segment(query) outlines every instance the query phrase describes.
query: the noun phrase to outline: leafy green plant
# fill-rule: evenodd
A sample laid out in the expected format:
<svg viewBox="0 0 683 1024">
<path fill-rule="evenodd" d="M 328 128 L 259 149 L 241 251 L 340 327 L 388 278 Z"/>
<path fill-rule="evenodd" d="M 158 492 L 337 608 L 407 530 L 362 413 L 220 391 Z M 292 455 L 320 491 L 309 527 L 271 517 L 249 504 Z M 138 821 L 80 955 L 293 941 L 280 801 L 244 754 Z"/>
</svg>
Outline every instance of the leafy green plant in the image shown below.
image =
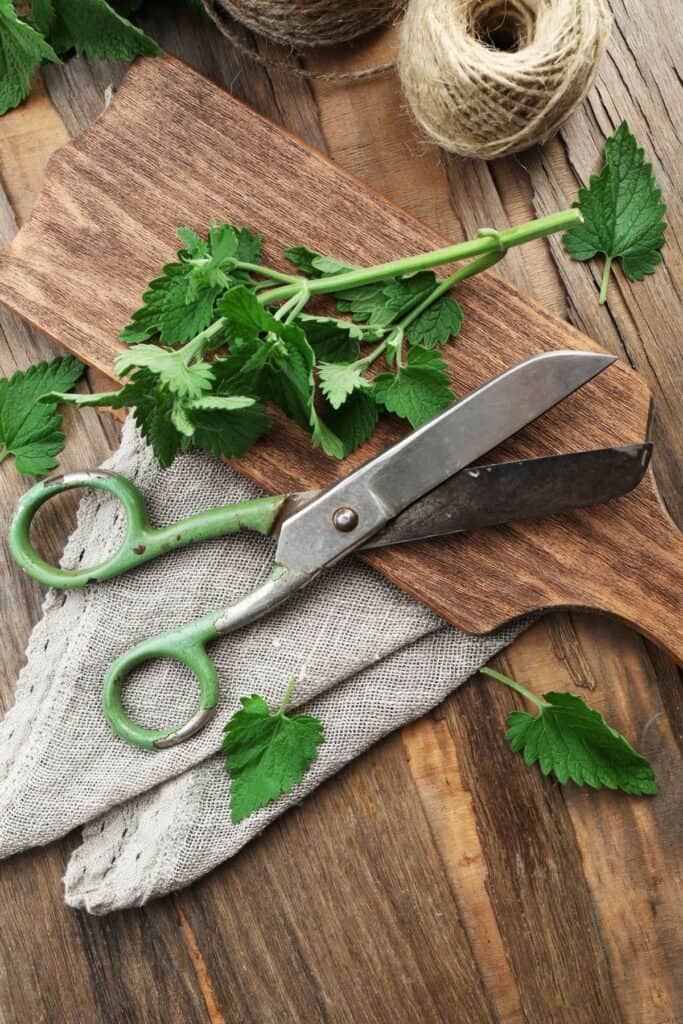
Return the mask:
<svg viewBox="0 0 683 1024">
<path fill-rule="evenodd" d="M 293 268 L 286 272 L 261 262 L 261 239 L 248 229 L 213 223 L 206 239 L 187 227 L 178 230 L 182 249 L 144 291 L 142 304 L 119 336 L 128 346 L 115 362 L 116 374 L 125 381 L 120 391 L 91 395 L 52 395 L 49 399 L 99 406 L 134 407 L 137 424 L 164 467 L 191 444 L 226 457 L 239 456 L 264 433 L 268 422 L 263 402 L 271 402 L 311 435 L 312 444 L 334 458 L 343 458 L 369 438 L 383 409 L 417 427 L 448 407 L 455 399 L 439 348 L 459 332 L 464 314 L 449 292 L 453 286 L 497 263 L 509 248 L 565 228 L 581 217 L 572 209 L 503 231 L 482 230 L 474 240 L 367 268 L 352 266 L 298 245 L 283 253 Z M 309 310 L 309 302 L 326 295 L 336 301 L 336 314 Z M 440 282 L 430 268 L 460 260 L 468 261 Z"/>
<path fill-rule="evenodd" d="M 64 448 L 64 435 L 61 430 L 61 418 L 57 411 L 57 401 L 50 400 L 45 404 L 40 404 L 39 399 L 50 391 L 64 392 L 70 389 L 83 374 L 84 366 L 74 357 L 66 357 L 36 364 L 23 371 L 17 371 L 9 378 L 0 379 L 0 463 L 10 455 L 14 455 L 16 468 L 20 473 L 30 475 L 43 475 L 57 466 L 55 457 Z"/>
<path fill-rule="evenodd" d="M 28 94 L 32 77 L 43 62 L 56 62 L 72 53 L 81 54 L 90 59 L 130 60 L 139 55 L 156 56 L 162 52 L 155 42 L 127 18 L 143 8 L 144 0 L 35 0 L 20 4 L 10 0 L 0 0 L 0 115 L 17 106 Z M 200 0 L 184 0 L 185 5 L 201 10 Z"/>
<path fill-rule="evenodd" d="M 583 221 L 571 227 L 563 238 L 566 250 L 576 261 L 588 261 L 599 253 L 604 254 L 605 260 L 598 301 L 602 304 L 606 301 L 608 283 L 614 259 L 618 259 L 627 278 L 638 281 L 654 271 L 660 262 L 666 224 L 663 218 L 666 210 L 650 164 L 645 162 L 643 154 L 625 120 L 604 144 L 604 167 L 598 175 L 591 175 L 589 189 L 580 188 L 577 206 L 582 213 Z"/>
</svg>

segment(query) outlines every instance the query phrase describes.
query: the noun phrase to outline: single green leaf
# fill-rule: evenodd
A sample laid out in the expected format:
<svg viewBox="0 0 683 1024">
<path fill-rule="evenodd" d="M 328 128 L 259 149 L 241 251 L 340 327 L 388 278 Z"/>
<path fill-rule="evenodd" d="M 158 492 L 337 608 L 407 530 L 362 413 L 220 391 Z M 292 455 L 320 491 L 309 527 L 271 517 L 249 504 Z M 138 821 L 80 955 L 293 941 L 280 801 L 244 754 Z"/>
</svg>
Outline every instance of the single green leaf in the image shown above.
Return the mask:
<svg viewBox="0 0 683 1024">
<path fill-rule="evenodd" d="M 241 284 L 225 293 L 216 304 L 216 310 L 219 315 L 225 317 L 228 322 L 228 330 L 230 337 L 236 336 L 245 340 L 256 339 L 261 334 L 268 332 L 279 334 L 283 325 L 267 312 L 245 285 Z"/>
<path fill-rule="evenodd" d="M 301 313 L 295 320 L 296 325 L 302 328 L 318 360 L 336 363 L 354 362 L 359 356 L 361 340 L 374 340 L 378 335 L 365 331 L 353 322 L 332 317 L 314 316 Z"/>
<path fill-rule="evenodd" d="M 318 363 L 318 373 L 321 390 L 334 410 L 339 409 L 354 391 L 370 388 L 370 383 L 363 375 L 364 366 L 354 363 L 348 364 Z"/>
<path fill-rule="evenodd" d="M 180 400 L 173 403 L 171 414 L 171 422 L 178 432 L 188 438 L 192 438 L 195 432 L 195 426 L 188 413 L 186 406 Z"/>
<path fill-rule="evenodd" d="M 209 230 L 209 247 L 213 262 L 217 265 L 229 258 L 236 258 L 238 247 L 238 238 L 237 233 L 234 227 L 228 223 L 213 223 Z"/>
<path fill-rule="evenodd" d="M 249 405 L 243 397 L 241 403 L 230 409 L 226 407 L 199 409 L 193 404 L 189 413 L 194 427 L 193 442 L 207 452 L 228 458 L 235 458 L 245 453 L 265 432 L 268 426 L 268 419 L 265 408 L 262 403 L 249 399 Z"/>
<path fill-rule="evenodd" d="M 335 259 L 318 253 L 303 245 L 299 245 L 284 250 L 285 257 L 296 266 L 301 273 L 310 278 L 319 278 L 345 272 L 354 268 Z"/>
<path fill-rule="evenodd" d="M 177 429 L 173 422 L 173 411 L 176 403 L 174 397 L 164 388 L 158 385 L 154 376 L 148 370 L 140 370 L 135 376 L 129 395 L 129 404 L 133 408 L 135 421 L 142 435 L 153 450 L 161 469 L 170 466 L 176 456 L 187 446 L 189 439 Z"/>
<path fill-rule="evenodd" d="M 407 277 L 396 279 L 386 285 L 383 289 L 387 307 L 397 315 L 406 313 L 420 302 L 428 297 L 437 285 L 436 275 L 431 271 L 423 271 Z"/>
<path fill-rule="evenodd" d="M 197 259 L 205 258 L 209 253 L 209 246 L 207 242 L 196 233 L 193 229 L 185 227 L 179 227 L 176 232 L 179 239 L 183 246 L 178 255 L 180 256 L 187 254 L 188 258 Z"/>
<path fill-rule="evenodd" d="M 332 443 L 335 450 L 327 453 L 337 457 L 346 457 L 372 436 L 378 420 L 378 405 L 371 391 L 355 391 L 339 409 L 335 410 L 328 406 L 322 408 L 321 417 L 328 430 L 336 440 Z M 336 455 L 337 441 L 341 444 L 342 456 Z"/>
<path fill-rule="evenodd" d="M 337 293 L 335 297 L 338 310 L 343 313 L 349 313 L 353 319 L 359 322 L 366 323 L 373 327 L 383 328 L 389 325 L 396 317 L 396 312 L 388 303 L 385 288 L 393 282 L 386 280 L 382 280 L 369 284 L 356 286 Z"/>
<path fill-rule="evenodd" d="M 223 747 L 226 754 L 225 767 L 231 779 L 230 807 L 232 822 L 236 823 L 290 791 L 303 778 L 318 754 L 318 748 L 324 740 L 322 724 L 317 718 L 309 715 L 286 716 L 283 707 L 272 714 L 263 698 L 255 694 L 240 699 L 241 709 L 234 714 L 226 726 Z"/>
<path fill-rule="evenodd" d="M 232 411 L 252 406 L 256 403 L 254 398 L 240 395 L 219 395 L 212 394 L 204 395 L 188 403 L 188 407 L 194 410 L 215 410 Z"/>
<path fill-rule="evenodd" d="M 513 751 L 522 752 L 527 765 L 538 763 L 544 775 L 552 774 L 563 784 L 570 778 L 578 785 L 586 784 L 595 789 L 605 787 L 639 795 L 657 793 L 654 774 L 647 760 L 635 751 L 623 736 L 609 726 L 598 712 L 586 705 L 580 697 L 567 693 L 550 692 L 543 695 L 546 703 L 535 716 L 521 711 L 515 711 L 508 716 L 506 737 Z"/>
<path fill-rule="evenodd" d="M 159 56 L 162 52 L 156 43 L 113 8 L 104 0 L 51 0 L 53 15 L 50 20 L 48 35 L 49 42 L 60 55 L 72 50 L 91 59 L 130 60 L 139 55 Z"/>
<path fill-rule="evenodd" d="M 321 447 L 326 455 L 341 460 L 346 456 L 346 447 L 343 441 L 322 417 L 313 405 L 309 412 L 309 424 L 311 428 L 312 443 L 314 448 Z"/>
<path fill-rule="evenodd" d="M 97 393 L 67 393 L 56 391 L 50 391 L 40 397 L 37 402 L 47 405 L 67 403 L 80 407 L 95 407 L 122 408 L 132 404 L 128 399 L 131 393 L 125 394 L 129 385 L 125 385 L 124 387 L 115 392 Z"/>
<path fill-rule="evenodd" d="M 173 394 L 191 399 L 197 399 L 205 392 L 210 390 L 214 377 L 212 367 L 209 363 L 200 361 L 187 365 L 181 353 L 155 345 L 140 344 L 123 352 L 115 360 L 114 367 L 118 376 L 124 376 L 135 368 L 145 367 L 158 378 L 158 382 L 166 386 Z"/>
<path fill-rule="evenodd" d="M 131 321 L 119 334 L 120 339 L 130 345 L 138 344 L 147 340 L 161 331 L 161 320 L 168 295 L 172 288 L 182 279 L 187 278 L 192 269 L 178 262 L 164 265 L 161 276 L 151 281 L 147 289 L 142 296 L 143 305 L 132 314 Z"/>
<path fill-rule="evenodd" d="M 246 227 L 236 229 L 237 239 L 237 251 L 236 255 L 237 259 L 243 262 L 258 264 L 261 258 L 262 242 L 261 236 L 253 232 Z"/>
<path fill-rule="evenodd" d="M 196 279 L 191 271 L 189 275 L 178 277 L 166 293 L 159 322 L 161 340 L 171 344 L 188 341 L 206 328 L 214 318 L 214 304 L 222 289 L 218 285 L 202 282 L 190 286 Z"/>
<path fill-rule="evenodd" d="M 624 121 L 604 146 L 604 167 L 598 175 L 591 175 L 589 189 L 579 189 L 578 207 L 583 215 L 583 222 L 569 229 L 563 237 L 565 248 L 573 259 L 585 262 L 599 253 L 605 254 L 606 260 L 599 300 L 605 302 L 607 284 L 613 259 L 619 259 L 626 277 L 641 281 L 645 275 L 653 273 L 660 262 L 666 224 L 663 218 L 666 209 L 649 163 L 645 163 L 644 154 Z"/>
<path fill-rule="evenodd" d="M 29 94 L 32 77 L 43 61 L 57 62 L 59 59 L 53 48 L 35 28 L 17 16 L 12 0 L 0 0 L 0 115 L 17 106 Z"/>
<path fill-rule="evenodd" d="M 34 365 L 23 371 L 17 371 L 8 379 L 0 379 L 0 460 L 10 454 L 14 455 L 17 472 L 29 475 L 43 475 L 57 466 L 55 457 L 64 448 L 64 436 L 61 430 L 61 418 L 57 413 L 57 402 L 44 403 L 39 400 L 50 392 L 67 392 L 83 374 L 84 366 L 72 356 Z"/>
<path fill-rule="evenodd" d="M 307 430 L 314 426 L 316 418 L 314 407 L 315 384 L 313 374 L 314 354 L 303 332 L 293 325 L 281 325 L 281 339 L 284 344 L 276 348 L 263 372 L 267 397 L 277 404 L 291 418 L 300 426 Z"/>
<path fill-rule="evenodd" d="M 451 388 L 445 364 L 437 352 L 414 346 L 408 350 L 407 363 L 396 374 L 388 373 L 378 374 L 373 381 L 376 401 L 383 405 L 388 411 L 408 420 L 414 428 L 419 427 L 450 406 L 456 398 Z"/>
<path fill-rule="evenodd" d="M 421 313 L 407 328 L 405 334 L 407 339 L 411 345 L 421 344 L 428 349 L 432 349 L 436 346 L 445 344 L 450 338 L 458 334 L 463 320 L 463 312 L 458 302 L 448 295 L 436 300 Z"/>
</svg>

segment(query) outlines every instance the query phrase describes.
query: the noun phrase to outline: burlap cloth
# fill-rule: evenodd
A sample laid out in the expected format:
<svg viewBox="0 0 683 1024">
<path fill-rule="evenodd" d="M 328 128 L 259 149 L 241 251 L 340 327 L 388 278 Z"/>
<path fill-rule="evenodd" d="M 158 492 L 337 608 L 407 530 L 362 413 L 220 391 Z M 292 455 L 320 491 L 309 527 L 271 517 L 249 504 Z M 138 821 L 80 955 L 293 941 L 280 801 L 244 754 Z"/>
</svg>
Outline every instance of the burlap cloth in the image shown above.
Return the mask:
<svg viewBox="0 0 683 1024">
<path fill-rule="evenodd" d="M 385 734 L 429 710 L 516 636 L 526 623 L 512 623 L 490 635 L 473 637 L 458 632 L 368 568 L 349 558 L 265 620 L 215 643 L 209 650 L 219 669 L 221 696 L 217 716 L 205 730 L 185 744 L 155 754 L 126 745 L 112 733 L 101 712 L 101 684 L 106 667 L 119 653 L 145 637 L 222 607 L 265 577 L 272 566 L 273 542 L 257 535 L 243 534 L 170 554 L 116 580 L 77 591 L 47 593 L 43 617 L 32 632 L 14 706 L 0 726 L 0 857 L 52 841 L 84 822 L 83 844 L 74 854 L 65 874 L 66 903 L 98 913 L 141 903 L 188 884 L 228 858 L 284 810 Z M 326 740 L 313 767 L 296 790 L 235 826 L 229 819 L 229 783 L 219 752 L 224 724 L 238 706 L 238 697 L 257 692 L 275 707 L 292 673 L 298 682 L 289 708 L 304 706 L 324 722 Z M 144 494 L 153 522 L 158 526 L 215 505 L 255 497 L 255 487 L 217 459 L 195 453 L 178 458 L 170 469 L 161 471 L 129 420 L 124 427 L 122 445 L 105 466 L 129 477 Z M 137 671 L 128 683 L 126 707 L 135 719 L 151 727 L 171 724 L 186 718 L 196 702 L 196 688 L 187 670 L 173 662 L 161 659 Z M 81 503 L 76 530 L 66 545 L 63 565 L 96 564 L 119 543 L 126 520 L 116 500 L 101 492 L 88 492 Z"/>
</svg>

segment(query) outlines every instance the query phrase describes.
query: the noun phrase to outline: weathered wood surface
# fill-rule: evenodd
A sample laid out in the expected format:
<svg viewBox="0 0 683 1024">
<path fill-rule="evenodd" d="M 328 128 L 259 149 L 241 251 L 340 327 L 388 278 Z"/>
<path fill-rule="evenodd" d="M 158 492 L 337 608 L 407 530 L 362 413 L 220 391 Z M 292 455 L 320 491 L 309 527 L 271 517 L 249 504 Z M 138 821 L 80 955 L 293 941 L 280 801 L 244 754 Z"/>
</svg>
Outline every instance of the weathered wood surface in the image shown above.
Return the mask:
<svg viewBox="0 0 683 1024">
<path fill-rule="evenodd" d="M 263 234 L 267 262 L 282 263 L 281 249 L 300 242 L 353 263 L 383 262 L 402 254 L 438 247 L 446 242 L 266 120 L 176 60 L 146 60 L 133 67 L 113 105 L 91 129 L 53 156 L 31 219 L 0 257 L 0 299 L 104 373 L 118 350 L 117 331 L 138 304 L 141 291 L 177 248 L 174 227 L 183 222 L 201 231 L 213 217 L 255 227 Z M 575 606 L 614 612 L 683 660 L 683 537 L 664 514 L 650 474 L 636 491 L 601 508 L 373 553 L 366 560 L 461 629 L 484 632 L 515 616 L 541 608 Z M 465 313 L 463 330 L 445 352 L 456 391 L 465 395 L 497 373 L 538 352 L 553 348 L 595 348 L 595 343 L 518 294 L 504 279 L 490 274 L 467 283 L 459 292 Z M 498 455 L 518 457 L 642 440 L 647 434 L 650 395 L 622 361 L 500 448 Z M 275 429 L 237 464 L 247 475 L 272 492 L 307 489 L 330 482 L 384 447 L 405 429 L 388 418 L 368 444 L 342 465 L 311 449 L 309 435 L 281 416 Z"/>
<path fill-rule="evenodd" d="M 59 878 L 75 838 L 0 864 L 0 1018 L 4 1021 L 173 1022 L 399 1022 L 487 1022 L 674 1024 L 683 1018 L 679 879 L 681 774 L 677 748 L 683 722 L 679 672 L 661 653 L 615 622 L 593 616 L 554 614 L 509 648 L 499 665 L 540 692 L 553 687 L 578 690 L 653 760 L 663 793 L 652 802 L 559 788 L 528 769 L 501 742 L 504 718 L 516 699 L 487 680 L 473 681 L 435 712 L 377 747 L 271 828 L 234 860 L 188 891 L 140 910 L 96 920 L 63 908 Z M 664 183 L 674 175 L 672 135 L 661 109 L 676 106 L 668 60 L 671 18 L 633 2 L 614 7 L 629 46 L 617 31 L 593 93 L 560 137 L 542 152 L 483 166 L 443 160 L 412 133 L 391 78 L 354 88 L 305 83 L 253 67 L 189 18 L 157 32 L 166 45 L 308 140 L 455 240 L 486 223 L 506 224 L 559 207 L 597 165 L 602 136 L 625 116 L 648 146 Z M 673 284 L 681 256 L 672 230 L 664 271 L 640 285 L 620 281 L 607 309 L 598 309 L 592 271 L 565 260 L 554 245 L 535 244 L 508 256 L 502 271 L 538 299 L 635 364 L 653 386 L 664 455 L 656 469 L 667 504 L 680 515 L 679 354 L 674 345 Z M 18 162 L 14 114 L 0 121 L 0 175 L 20 222 L 32 206 L 49 145 L 83 129 L 101 108 L 112 69 L 76 61 L 45 76 L 54 108 L 41 98 L 23 127 L 34 150 L 35 177 L 10 173 Z M 40 593 L 3 558 L 1 623 L 6 671 L 0 680 L 2 707 L 9 706 L 29 629 L 39 614 Z M 64 468 L 94 464 L 115 442 L 107 418 L 69 419 Z M 0 374 L 57 350 L 8 314 L 1 314 Z M 2 534 L 13 502 L 26 487 L 8 460 L 0 470 Z M 385 54 L 392 42 L 380 40 L 354 50 L 348 64 Z M 56 555 L 58 526 L 43 542 Z M 326 62 L 337 66 L 347 58 L 341 50 Z M 12 228 L 3 217 L 3 240 Z"/>
</svg>

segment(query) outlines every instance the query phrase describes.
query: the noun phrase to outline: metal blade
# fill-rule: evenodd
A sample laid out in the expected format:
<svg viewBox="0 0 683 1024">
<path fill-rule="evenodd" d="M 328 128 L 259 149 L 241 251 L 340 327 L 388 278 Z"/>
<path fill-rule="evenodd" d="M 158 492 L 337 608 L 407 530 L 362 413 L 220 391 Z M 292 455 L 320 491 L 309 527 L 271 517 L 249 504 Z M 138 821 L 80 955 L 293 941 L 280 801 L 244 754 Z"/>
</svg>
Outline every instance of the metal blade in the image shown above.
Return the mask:
<svg viewBox="0 0 683 1024">
<path fill-rule="evenodd" d="M 294 571 L 313 573 L 355 549 L 398 514 L 460 470 L 548 410 L 610 365 L 616 358 L 605 354 L 575 351 L 557 351 L 536 356 L 506 371 L 330 488 L 282 524 L 275 560 Z"/>
<path fill-rule="evenodd" d="M 363 550 L 423 539 L 521 520 L 541 518 L 579 508 L 601 504 L 629 492 L 640 482 L 649 463 L 652 447 L 650 443 L 471 467 L 463 470 L 403 512 L 384 529 L 363 545 Z"/>
</svg>

